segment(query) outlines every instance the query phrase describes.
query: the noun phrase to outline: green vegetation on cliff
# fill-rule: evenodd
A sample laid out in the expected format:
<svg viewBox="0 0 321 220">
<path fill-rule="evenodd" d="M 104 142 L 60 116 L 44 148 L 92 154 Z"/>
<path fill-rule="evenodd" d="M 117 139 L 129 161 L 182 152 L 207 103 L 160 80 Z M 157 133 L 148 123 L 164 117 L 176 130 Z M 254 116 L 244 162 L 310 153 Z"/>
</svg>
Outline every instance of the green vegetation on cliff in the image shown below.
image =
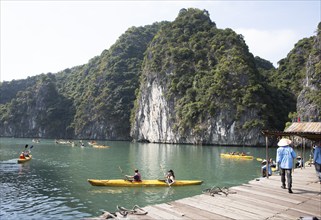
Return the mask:
<svg viewBox="0 0 321 220">
<path fill-rule="evenodd" d="M 64 137 L 72 134 L 68 128 L 71 121 L 74 109 L 71 101 L 60 95 L 57 91 L 55 83 L 55 77 L 51 73 L 46 75 L 41 75 L 36 77 L 37 79 L 33 85 L 23 90 L 25 91 L 19 91 L 14 99 L 1 106 L 0 112 L 1 116 L 1 122 L 4 128 L 8 128 L 15 129 L 14 135 L 18 137 L 25 137 L 36 136 L 40 133 L 44 133 L 49 137 Z"/>
<path fill-rule="evenodd" d="M 175 104 L 174 109 L 175 126 L 181 134 L 188 129 L 202 133 L 202 122 L 219 116 L 234 115 L 229 120 L 238 122 L 239 129 L 266 128 L 283 129 L 289 113 L 296 111 L 297 98 L 302 90 L 307 71 L 312 71 L 311 84 L 316 85 L 320 84 L 321 61 L 320 46 L 316 46 L 316 36 L 300 40 L 284 59 L 280 60 L 279 66 L 276 70 L 270 62 L 259 57 L 253 57 L 242 36 L 229 29 L 218 29 L 206 10 L 190 9 L 181 9 L 177 18 L 172 22 L 162 22 L 142 27 L 131 27 L 122 35 L 112 47 L 93 58 L 86 64 L 66 69 L 56 74 L 48 73 L 26 79 L 0 83 L 0 136 L 63 138 L 77 138 L 123 140 L 130 140 L 130 127 L 135 117 L 135 108 L 138 108 L 137 97 L 140 93 L 140 85 L 146 83 L 148 78 L 156 75 L 165 85 L 164 95 Z M 321 109 L 320 87 L 316 86 L 305 89 L 305 97 L 314 105 Z M 314 59 L 307 66 L 310 55 Z M 320 25 L 319 24 L 318 35 L 320 39 Z"/>
<path fill-rule="evenodd" d="M 205 120 L 209 116 L 213 117 L 223 111 L 236 111 L 235 120 L 239 120 L 244 113 L 249 109 L 255 108 L 261 116 L 261 118 L 253 118 L 253 121 L 249 121 L 243 126 L 248 127 L 265 125 L 264 113 L 266 105 L 260 98 L 264 90 L 260 82 L 262 78 L 256 68 L 253 56 L 249 52 L 244 40 L 242 36 L 237 34 L 232 29 L 217 29 L 215 23 L 210 20 L 208 12 L 204 10 L 194 9 L 182 9 L 175 21 L 164 26 L 154 39 L 146 54 L 152 55 L 146 57 L 146 66 L 149 66 L 149 71 L 162 75 L 167 84 L 167 92 L 166 96 L 170 99 L 175 100 L 175 108 L 177 120 L 176 125 L 180 131 L 190 128 L 198 128 L 198 124 Z"/>
</svg>

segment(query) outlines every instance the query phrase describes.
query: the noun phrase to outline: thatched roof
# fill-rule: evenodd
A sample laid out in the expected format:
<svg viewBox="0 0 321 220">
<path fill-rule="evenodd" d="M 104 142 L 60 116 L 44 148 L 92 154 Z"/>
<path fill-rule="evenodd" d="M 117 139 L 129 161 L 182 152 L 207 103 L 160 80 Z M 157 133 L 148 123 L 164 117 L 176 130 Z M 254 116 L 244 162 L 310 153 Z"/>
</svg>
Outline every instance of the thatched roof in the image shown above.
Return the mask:
<svg viewBox="0 0 321 220">
<path fill-rule="evenodd" d="M 296 122 L 292 123 L 290 127 L 289 127 L 283 131 L 275 131 L 263 130 L 262 133 L 266 136 L 297 136 L 305 138 L 314 141 L 321 141 L 321 122 Z"/>
</svg>

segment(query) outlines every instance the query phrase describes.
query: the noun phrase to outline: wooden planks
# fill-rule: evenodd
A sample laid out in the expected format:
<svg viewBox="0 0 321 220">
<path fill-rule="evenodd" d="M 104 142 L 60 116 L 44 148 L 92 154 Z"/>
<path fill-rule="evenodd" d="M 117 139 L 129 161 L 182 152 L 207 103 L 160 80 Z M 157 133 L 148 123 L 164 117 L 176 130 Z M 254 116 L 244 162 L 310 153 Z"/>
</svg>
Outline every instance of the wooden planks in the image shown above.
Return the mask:
<svg viewBox="0 0 321 220">
<path fill-rule="evenodd" d="M 298 219 L 301 217 L 316 217 L 321 219 L 321 185 L 317 180 L 314 167 L 307 167 L 303 169 L 296 169 L 293 175 L 293 194 L 288 193 L 287 189 L 281 189 L 280 175 L 275 175 L 268 178 L 259 178 L 241 186 L 237 186 L 230 188 L 237 194 L 221 195 L 216 195 L 213 197 L 206 194 L 190 197 L 167 203 L 148 206 L 142 208 L 149 213 L 143 216 L 135 215 L 128 215 L 126 219 L 140 220 L 144 219 L 148 220 L 153 219 L 174 219 L 178 220 L 197 219 L 211 220 L 214 219 L 266 219 L 272 220 L 289 219 Z"/>
</svg>

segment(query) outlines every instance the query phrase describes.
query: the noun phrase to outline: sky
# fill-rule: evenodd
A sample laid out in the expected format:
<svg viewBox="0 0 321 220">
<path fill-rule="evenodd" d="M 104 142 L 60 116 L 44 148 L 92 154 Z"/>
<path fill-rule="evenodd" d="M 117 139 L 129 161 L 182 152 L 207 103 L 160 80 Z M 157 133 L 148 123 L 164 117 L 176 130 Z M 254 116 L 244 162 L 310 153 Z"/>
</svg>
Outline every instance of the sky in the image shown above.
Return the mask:
<svg viewBox="0 0 321 220">
<path fill-rule="evenodd" d="M 238 0 L 228 1 L 209 0 L 205 1 L 163 0 L 143 1 L 130 0 L 126 1 L 122 0 L 115 1 L 105 0 L 94 1 L 78 0 L 65 1 L 61 0 L 40 1 L 16 0 L 0 0 L 1 42 L 0 64 L 1 70 L 0 81 L 10 81 L 14 79 L 25 79 L 29 76 L 38 75 L 44 73 L 56 73 L 62 70 L 87 63 L 92 58 L 101 54 L 103 50 L 109 49 L 126 30 L 133 26 L 142 26 L 163 21 L 174 21 L 181 8 L 198 8 L 209 12 L 211 20 L 215 22 L 219 29 L 231 28 L 237 33 L 243 35 L 250 52 L 273 63 L 277 68 L 277 62 L 285 57 L 300 39 L 316 35 L 317 26 L 321 19 L 321 0 L 288 0 L 284 1 L 280 0 L 252 0 L 242 1 Z"/>
</svg>

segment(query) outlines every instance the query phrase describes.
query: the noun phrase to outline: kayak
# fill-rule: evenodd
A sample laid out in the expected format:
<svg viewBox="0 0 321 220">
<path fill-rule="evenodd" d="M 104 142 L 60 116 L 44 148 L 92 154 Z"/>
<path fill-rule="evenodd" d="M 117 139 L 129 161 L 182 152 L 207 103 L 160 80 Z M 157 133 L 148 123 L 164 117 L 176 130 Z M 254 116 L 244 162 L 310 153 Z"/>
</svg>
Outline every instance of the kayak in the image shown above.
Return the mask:
<svg viewBox="0 0 321 220">
<path fill-rule="evenodd" d="M 111 147 L 109 146 L 101 145 L 97 145 L 93 144 L 92 147 L 94 148 L 105 149 Z"/>
<path fill-rule="evenodd" d="M 231 154 L 225 153 L 227 154 L 221 153 L 221 155 L 220 153 L 221 157 L 227 158 L 240 159 L 244 159 L 251 160 L 255 157 L 249 155 L 245 155 Z"/>
<path fill-rule="evenodd" d="M 30 156 L 24 158 L 20 158 L 18 159 L 18 163 L 23 163 L 28 161 L 32 159 L 32 155 L 28 155 Z"/>
<path fill-rule="evenodd" d="M 88 179 L 88 181 L 91 185 L 96 186 L 105 186 L 124 187 L 129 187 L 148 186 L 168 186 L 168 184 L 164 181 L 166 180 L 143 180 L 139 182 L 134 182 L 129 180 L 119 179 L 104 180 L 92 179 Z M 199 185 L 203 183 L 203 181 L 197 180 L 175 180 L 175 182 L 170 186 L 182 186 L 195 185 Z"/>
</svg>

